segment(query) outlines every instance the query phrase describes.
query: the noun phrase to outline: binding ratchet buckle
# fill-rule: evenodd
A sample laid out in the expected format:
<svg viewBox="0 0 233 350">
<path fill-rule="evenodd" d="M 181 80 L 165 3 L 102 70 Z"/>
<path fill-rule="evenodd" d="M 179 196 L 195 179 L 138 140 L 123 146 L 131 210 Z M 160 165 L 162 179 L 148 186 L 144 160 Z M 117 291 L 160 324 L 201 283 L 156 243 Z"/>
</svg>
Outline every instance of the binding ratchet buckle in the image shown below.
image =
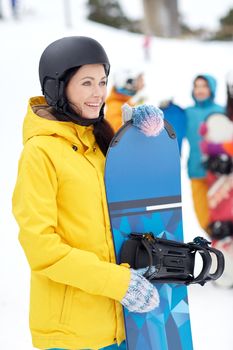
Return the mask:
<svg viewBox="0 0 233 350">
<path fill-rule="evenodd" d="M 120 262 L 130 264 L 131 268 L 137 269 L 146 268 L 144 275 L 146 278 L 152 282 L 165 283 L 180 283 L 188 285 L 197 283 L 203 285 L 209 281 L 218 279 L 222 274 L 224 270 L 224 256 L 220 251 L 210 246 L 210 242 L 201 237 L 197 237 L 190 243 L 184 243 L 155 237 L 153 233 L 149 232 L 150 233 L 131 233 L 123 244 L 120 254 Z M 197 252 L 200 255 L 202 260 L 202 265 L 201 270 L 195 277 L 194 274 Z M 215 266 L 214 272 L 212 272 L 213 266 Z M 212 259 L 214 255 L 216 259 Z"/>
</svg>

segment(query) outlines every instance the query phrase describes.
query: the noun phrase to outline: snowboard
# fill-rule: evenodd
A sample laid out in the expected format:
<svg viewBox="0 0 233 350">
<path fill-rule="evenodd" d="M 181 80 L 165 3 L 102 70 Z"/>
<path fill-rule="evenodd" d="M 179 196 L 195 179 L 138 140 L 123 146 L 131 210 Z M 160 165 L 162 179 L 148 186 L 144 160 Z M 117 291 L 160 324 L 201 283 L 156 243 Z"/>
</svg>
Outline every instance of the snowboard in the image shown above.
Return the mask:
<svg viewBox="0 0 233 350">
<path fill-rule="evenodd" d="M 204 164 L 207 169 L 207 175 L 206 177 L 209 190 L 208 192 L 209 216 L 210 223 L 214 223 L 216 221 L 233 221 L 233 214 L 231 209 L 233 204 L 233 172 L 232 160 L 233 154 L 233 124 L 225 114 L 214 113 L 209 116 L 201 126 L 200 133 L 202 136 L 201 149 L 204 155 Z"/>
<path fill-rule="evenodd" d="M 165 126 L 159 135 L 148 137 L 140 129 L 133 125 L 132 121 L 128 121 L 118 132 L 114 137 L 107 152 L 105 171 L 105 185 L 116 259 L 117 263 L 120 263 L 120 252 L 122 244 L 131 232 L 144 233 L 151 232 L 158 237 L 183 242 L 181 190 L 180 161 L 179 149 L 174 131 L 168 123 L 164 121 Z M 186 285 L 167 283 L 155 283 L 160 296 L 160 306 L 148 313 L 132 313 L 123 307 L 125 327 L 127 350 L 193 350 L 187 290 Z"/>
<path fill-rule="evenodd" d="M 201 148 L 204 158 L 204 164 L 207 169 L 206 176 L 208 190 L 207 197 L 209 213 L 209 219 L 208 232 L 212 240 L 212 246 L 218 249 L 224 253 L 225 261 L 225 270 L 222 277 L 214 283 L 224 287 L 233 287 L 233 270 L 232 266 L 233 260 L 233 180 L 233 123 L 226 115 L 217 113 L 212 113 L 200 127 L 200 133 L 202 137 Z"/>
</svg>

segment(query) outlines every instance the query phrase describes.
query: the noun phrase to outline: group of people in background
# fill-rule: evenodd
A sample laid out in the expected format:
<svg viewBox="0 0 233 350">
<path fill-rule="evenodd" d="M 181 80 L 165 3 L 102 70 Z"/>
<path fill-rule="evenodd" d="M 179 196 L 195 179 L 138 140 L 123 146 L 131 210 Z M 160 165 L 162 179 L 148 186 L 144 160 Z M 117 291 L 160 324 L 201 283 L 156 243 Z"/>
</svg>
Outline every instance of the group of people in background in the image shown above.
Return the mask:
<svg viewBox="0 0 233 350">
<path fill-rule="evenodd" d="M 188 171 L 188 175 L 190 179 L 194 209 L 198 221 L 202 229 L 212 238 L 214 242 L 224 242 L 221 246 L 222 250 L 227 247 L 227 249 L 233 250 L 233 241 L 231 238 L 233 234 L 233 215 L 227 218 L 228 226 L 225 219 L 223 222 L 218 221 L 213 223 L 213 219 L 210 214 L 210 205 L 208 195 L 213 184 L 213 179 L 209 182 L 208 171 L 204 159 L 208 154 L 202 146 L 203 135 L 201 131 L 202 126 L 209 117 L 213 115 L 219 115 L 221 125 L 221 116 L 227 116 L 229 120 L 233 121 L 233 73 L 229 73 L 227 77 L 226 87 L 227 91 L 227 98 L 226 105 L 222 106 L 216 103 L 215 99 L 217 84 L 216 80 L 213 76 L 206 74 L 200 74 L 195 77 L 193 81 L 192 97 L 194 102 L 193 105 L 184 109 L 179 106 L 171 99 L 161 102 L 159 107 L 163 111 L 165 119 L 173 126 L 176 132 L 180 155 L 182 148 L 182 142 L 185 137 L 189 144 Z M 113 82 L 113 86 L 106 100 L 106 118 L 111 125 L 115 133 L 123 124 L 121 110 L 122 105 L 127 102 L 129 105 L 134 106 L 146 102 L 146 97 L 144 85 L 144 75 L 142 71 L 137 72 L 130 69 L 124 69 L 116 73 Z M 227 277 L 229 281 L 222 283 L 227 286 L 233 286 L 233 268 L 230 267 L 230 273 Z M 217 171 L 215 180 L 219 179 L 220 175 L 227 175 Z M 215 165 L 217 161 L 210 152 L 211 160 Z M 210 229 L 215 223 L 215 230 L 213 235 Z M 225 241 L 227 236 L 228 242 L 230 236 L 230 247 Z M 231 265 L 233 262 L 233 254 L 230 260 Z M 221 130 L 216 130 L 216 133 L 221 133 Z M 215 235 L 217 226 L 217 241 Z M 233 134 L 232 140 L 228 142 L 233 144 Z M 229 154 L 228 158 L 233 155 Z"/>
</svg>

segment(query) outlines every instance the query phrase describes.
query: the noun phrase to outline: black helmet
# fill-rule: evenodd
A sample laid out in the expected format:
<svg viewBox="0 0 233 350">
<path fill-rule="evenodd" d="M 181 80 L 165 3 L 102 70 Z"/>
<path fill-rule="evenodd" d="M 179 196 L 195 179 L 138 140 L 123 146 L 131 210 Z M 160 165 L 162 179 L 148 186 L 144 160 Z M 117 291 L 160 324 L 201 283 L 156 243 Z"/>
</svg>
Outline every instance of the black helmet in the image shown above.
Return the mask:
<svg viewBox="0 0 233 350">
<path fill-rule="evenodd" d="M 106 74 L 108 76 L 110 68 L 110 64 L 106 53 L 101 44 L 92 38 L 81 36 L 72 36 L 70 37 L 65 37 L 50 44 L 43 52 L 39 64 L 39 74 L 42 91 L 49 105 L 58 108 L 62 107 L 64 100 L 65 74 L 72 68 L 78 67 L 87 64 L 103 64 L 105 68 Z"/>
</svg>

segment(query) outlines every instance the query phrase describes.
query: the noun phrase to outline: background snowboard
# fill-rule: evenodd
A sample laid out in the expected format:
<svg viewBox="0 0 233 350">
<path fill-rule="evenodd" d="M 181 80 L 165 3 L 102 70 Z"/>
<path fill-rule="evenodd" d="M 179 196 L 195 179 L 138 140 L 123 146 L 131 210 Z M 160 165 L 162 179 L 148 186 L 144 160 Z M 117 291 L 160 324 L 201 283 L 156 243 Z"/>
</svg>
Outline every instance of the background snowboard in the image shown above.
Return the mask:
<svg viewBox="0 0 233 350">
<path fill-rule="evenodd" d="M 220 250 L 224 254 L 225 260 L 225 269 L 222 277 L 214 282 L 220 286 L 233 288 L 233 199 L 233 122 L 225 114 L 214 113 L 209 115 L 205 122 L 201 125 L 200 132 L 202 136 L 201 148 L 207 169 L 206 180 L 207 178 L 208 192 L 207 196 L 209 211 L 209 225 L 208 232 L 212 240 L 212 246 Z M 212 158 L 212 167 L 207 164 Z"/>
<path fill-rule="evenodd" d="M 201 124 L 200 133 L 202 136 L 201 149 L 204 155 L 207 168 L 207 182 L 209 190 L 208 192 L 209 218 L 210 223 L 213 223 L 217 221 L 233 221 L 233 214 L 232 210 L 233 204 L 233 178 L 232 165 L 231 165 L 233 157 L 233 123 L 226 115 L 214 113 L 207 118 L 205 122 Z M 207 161 L 212 158 L 212 164 L 211 169 L 208 165 Z M 231 162 L 229 164 L 230 158 Z"/>
<path fill-rule="evenodd" d="M 156 137 L 147 137 L 129 121 L 119 131 L 115 136 L 111 144 L 107 155 L 105 173 L 106 191 L 117 263 L 119 263 L 119 253 L 123 242 L 131 232 L 138 232 L 143 233 L 151 231 L 158 237 L 179 241 L 183 241 L 180 174 L 180 157 L 177 142 L 173 131 L 169 125 L 165 123 L 166 128 Z M 183 285 L 169 284 L 156 284 L 160 297 L 160 306 L 151 312 L 141 314 L 129 312 L 124 308 L 125 325 L 128 350 L 193 350 L 187 293 L 187 287 Z"/>
</svg>

